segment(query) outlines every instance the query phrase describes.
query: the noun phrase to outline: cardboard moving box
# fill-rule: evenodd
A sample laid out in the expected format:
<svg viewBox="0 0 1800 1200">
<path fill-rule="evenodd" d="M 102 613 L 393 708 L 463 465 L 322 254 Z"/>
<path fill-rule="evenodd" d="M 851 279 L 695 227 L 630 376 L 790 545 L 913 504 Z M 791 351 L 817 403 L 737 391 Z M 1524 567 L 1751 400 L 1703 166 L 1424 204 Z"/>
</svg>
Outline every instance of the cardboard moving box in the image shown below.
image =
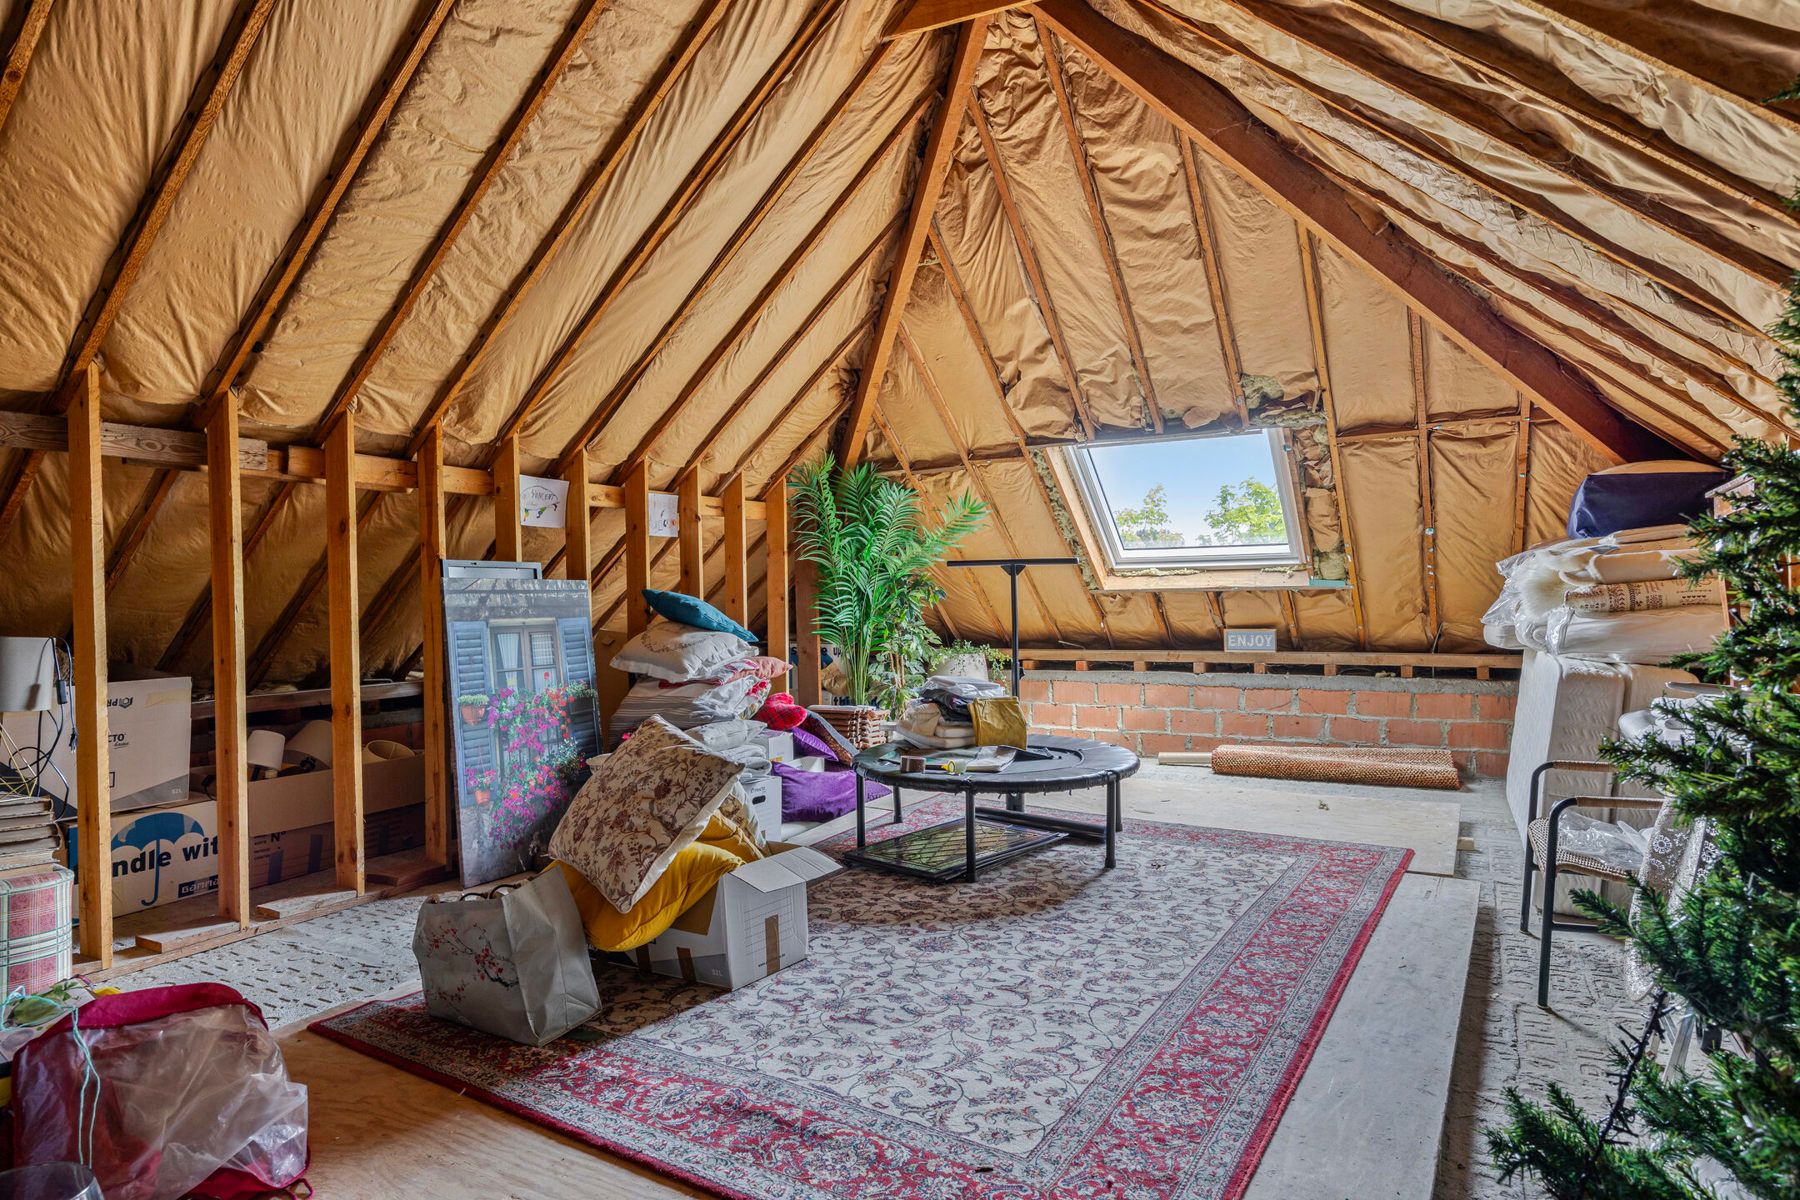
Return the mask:
<svg viewBox="0 0 1800 1200">
<path fill-rule="evenodd" d="M 843 870 L 840 863 L 817 850 L 771 843 L 771 856 L 745 865 L 725 877 L 663 934 L 633 952 L 638 966 L 653 972 L 734 990 L 807 958 L 808 950 L 807 885 Z"/>
<path fill-rule="evenodd" d="M 192 725 L 192 679 L 125 664 L 110 664 L 107 703 L 111 808 L 115 813 L 181 802 L 187 797 Z M 73 709 L 65 714 L 62 738 L 50 756 L 62 775 L 46 771 L 40 784 L 57 801 L 59 815 L 73 815 L 75 769 L 71 739 Z M 52 724 L 51 714 L 11 714 L 5 718 L 7 732 L 19 746 L 36 746 L 41 725 L 47 738 Z"/>
</svg>

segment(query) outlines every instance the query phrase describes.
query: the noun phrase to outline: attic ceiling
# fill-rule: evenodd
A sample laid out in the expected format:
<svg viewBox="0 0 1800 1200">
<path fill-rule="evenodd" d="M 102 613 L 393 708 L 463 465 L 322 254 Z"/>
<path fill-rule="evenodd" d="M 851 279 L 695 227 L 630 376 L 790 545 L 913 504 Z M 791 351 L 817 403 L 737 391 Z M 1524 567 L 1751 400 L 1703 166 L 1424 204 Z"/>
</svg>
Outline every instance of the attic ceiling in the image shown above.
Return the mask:
<svg viewBox="0 0 1800 1200">
<path fill-rule="evenodd" d="M 1800 73 L 1800 11 L 1768 0 L 1079 0 L 1000 12 L 984 27 L 917 263 L 857 449 L 937 496 L 968 487 L 998 509 L 970 556 L 1068 554 L 1063 508 L 1040 448 L 1076 438 L 1278 421 L 1292 427 L 1314 553 L 1354 588 L 1094 591 L 1075 569 L 1035 572 L 1021 614 L 1027 643 L 1093 648 L 1215 645 L 1220 624 L 1273 626 L 1305 648 L 1462 649 L 1477 645 L 1496 558 L 1557 531 L 1575 483 L 1605 459 L 1554 401 L 1523 394 L 1515 368 L 1535 352 L 1554 366 L 1545 391 L 1566 392 L 1694 457 L 1714 458 L 1733 436 L 1782 437 L 1771 325 L 1800 247 L 1800 223 L 1782 206 L 1800 163 L 1800 104 L 1761 102 Z M 407 453 L 436 425 L 451 463 L 485 466 L 516 430 L 527 472 L 547 473 L 587 447 L 595 480 L 614 483 L 641 460 L 660 489 L 694 466 L 707 490 L 740 472 L 754 495 L 831 439 L 858 396 L 959 30 L 880 40 L 898 6 L 879 0 L 418 0 L 407 2 L 0 0 L 0 44 L 10 55 L 0 114 L 0 398 L 11 411 L 55 412 L 62 382 L 88 357 L 100 364 L 107 419 L 196 429 L 214 405 L 236 403 L 247 435 L 311 444 L 350 406 L 365 448 Z M 207 674 L 205 478 L 106 464 L 113 657 Z M 246 479 L 247 641 L 258 680 L 314 679 L 325 656 L 322 488 Z M 408 494 L 363 498 L 364 663 L 398 671 L 417 654 L 417 511 Z M 0 469 L 0 552 L 21 563 L 60 563 L 68 542 L 61 456 L 10 450 Z M 1168 108 L 1168 80 L 1215 105 L 1363 230 L 1348 244 Z M 1004 580 L 951 571 L 942 621 L 965 636 L 998 636 Z M 0 597 L 0 628 L 37 633 L 68 619 L 62 571 Z M 619 626 L 621 514 L 595 514 L 600 625 Z M 1446 283 L 1523 357 L 1485 361 L 1440 303 Z M 489 505 L 467 498 L 450 512 L 451 553 L 480 558 L 493 545 Z M 1086 28 L 1150 56 L 1159 76 L 1124 79 L 1080 45 Z M 1412 296 L 1363 260 L 1371 251 L 1431 272 Z M 528 529 L 527 552 L 554 561 L 562 534 Z"/>
</svg>

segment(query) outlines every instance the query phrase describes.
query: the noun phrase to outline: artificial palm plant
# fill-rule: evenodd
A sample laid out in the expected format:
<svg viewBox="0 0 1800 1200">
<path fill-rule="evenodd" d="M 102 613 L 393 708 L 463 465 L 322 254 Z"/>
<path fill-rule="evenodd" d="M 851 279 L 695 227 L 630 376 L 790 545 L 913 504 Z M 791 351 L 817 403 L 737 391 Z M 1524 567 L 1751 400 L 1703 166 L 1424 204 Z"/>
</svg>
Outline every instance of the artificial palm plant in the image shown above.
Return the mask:
<svg viewBox="0 0 1800 1200">
<path fill-rule="evenodd" d="M 919 495 L 906 484 L 881 476 L 870 463 L 841 471 L 830 454 L 796 469 L 789 481 L 798 556 L 816 567 L 816 631 L 836 652 L 846 679 L 845 695 L 852 704 L 869 704 L 875 691 L 874 666 L 888 658 L 895 638 L 915 621 L 927 596 L 935 593 L 926 582 L 926 572 L 943 560 L 950 549 L 980 526 L 987 513 L 986 504 L 966 493 L 949 498 L 935 528 L 924 523 Z"/>
</svg>

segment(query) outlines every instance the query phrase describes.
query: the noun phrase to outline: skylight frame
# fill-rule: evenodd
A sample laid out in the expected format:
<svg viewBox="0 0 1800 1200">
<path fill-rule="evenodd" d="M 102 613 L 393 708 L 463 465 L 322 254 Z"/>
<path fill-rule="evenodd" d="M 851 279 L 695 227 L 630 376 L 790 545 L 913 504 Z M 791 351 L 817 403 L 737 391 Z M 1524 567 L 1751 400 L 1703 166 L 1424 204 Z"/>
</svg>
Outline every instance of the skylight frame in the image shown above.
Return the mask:
<svg viewBox="0 0 1800 1200">
<path fill-rule="evenodd" d="M 1110 572 L 1154 569 L 1258 569 L 1302 566 L 1307 561 L 1296 486 L 1290 463 L 1285 429 L 1267 428 L 1261 431 L 1114 439 L 1065 447 L 1061 452 L 1090 527 L 1096 535 Z M 1113 508 L 1090 456 L 1092 451 L 1138 442 L 1200 441 L 1218 437 L 1253 437 L 1255 432 L 1261 432 L 1267 441 L 1286 532 L 1286 543 L 1263 546 L 1127 547 L 1121 541 Z"/>
</svg>

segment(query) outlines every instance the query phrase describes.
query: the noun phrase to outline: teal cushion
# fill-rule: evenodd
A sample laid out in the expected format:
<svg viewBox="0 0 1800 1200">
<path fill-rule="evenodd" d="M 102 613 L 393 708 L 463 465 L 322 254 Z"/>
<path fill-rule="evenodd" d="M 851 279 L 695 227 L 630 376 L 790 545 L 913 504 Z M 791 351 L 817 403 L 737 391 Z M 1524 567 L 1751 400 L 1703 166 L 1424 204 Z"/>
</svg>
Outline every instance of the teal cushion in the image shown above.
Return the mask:
<svg viewBox="0 0 1800 1200">
<path fill-rule="evenodd" d="M 702 629 L 734 634 L 753 644 L 759 641 L 756 634 L 731 619 L 724 613 L 702 599 L 686 594 L 647 588 L 642 590 L 642 594 L 652 611 L 668 620 Z"/>
</svg>

